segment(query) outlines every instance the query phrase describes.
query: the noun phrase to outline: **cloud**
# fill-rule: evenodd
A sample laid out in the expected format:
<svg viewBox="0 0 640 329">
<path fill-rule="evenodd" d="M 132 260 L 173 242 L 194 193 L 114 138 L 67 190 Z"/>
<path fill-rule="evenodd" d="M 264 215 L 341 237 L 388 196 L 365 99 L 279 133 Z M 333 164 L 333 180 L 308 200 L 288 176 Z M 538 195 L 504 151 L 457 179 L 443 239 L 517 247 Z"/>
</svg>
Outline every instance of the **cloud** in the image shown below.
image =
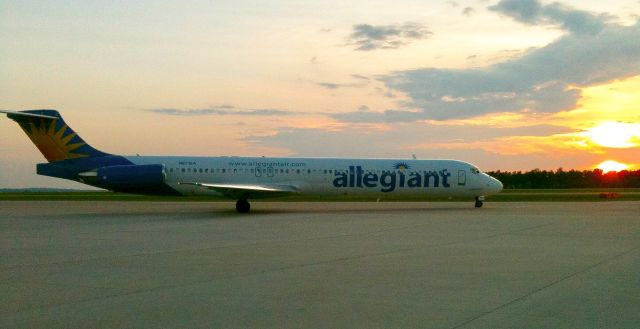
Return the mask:
<svg viewBox="0 0 640 329">
<path fill-rule="evenodd" d="M 345 86 L 346 85 L 336 83 L 324 82 L 318 82 L 317 85 L 327 89 L 337 89 Z"/>
<path fill-rule="evenodd" d="M 544 47 L 529 50 L 520 55 L 489 66 L 480 68 L 456 69 L 425 68 L 395 72 L 379 78 L 392 93 L 402 92 L 409 98 L 398 105 L 402 108 L 420 110 L 416 118 L 433 119 L 467 118 L 495 112 L 518 112 L 522 111 L 552 113 L 574 109 L 580 96 L 578 88 L 640 75 L 640 21 L 631 27 L 608 23 L 604 15 L 595 15 L 563 6 L 559 4 L 543 5 L 536 1 L 517 1 L 505 0 L 492 7 L 496 11 L 506 14 L 528 24 L 546 24 L 550 22 L 561 24 L 568 33 Z"/>
<path fill-rule="evenodd" d="M 362 87 L 366 85 L 366 83 L 340 83 L 324 82 L 320 82 L 315 84 L 319 86 L 327 89 L 334 90 L 344 88 L 355 88 Z"/>
<path fill-rule="evenodd" d="M 429 154 L 445 158 L 458 153 L 446 153 L 441 151 L 452 145 L 451 150 L 465 150 L 468 154 L 478 140 L 495 141 L 512 136 L 528 136 L 532 138 L 570 132 L 567 128 L 548 125 L 510 128 L 501 128 L 482 126 L 436 125 L 409 123 L 403 123 L 394 125 L 391 129 L 372 129 L 368 126 L 351 126 L 347 129 L 332 130 L 329 134 L 326 129 L 308 128 L 282 128 L 275 134 L 267 136 L 251 136 L 244 138 L 248 142 L 259 146 L 290 150 L 292 155 L 301 156 L 389 157 L 406 157 L 417 150 L 424 150 Z M 501 151 L 508 154 L 514 150 L 509 150 L 508 145 L 504 145 Z M 492 152 L 488 147 L 482 151 Z M 488 142 L 491 148 L 496 145 Z M 319 149 L 318 145 L 324 146 Z"/>
<path fill-rule="evenodd" d="M 380 49 L 396 49 L 407 45 L 413 41 L 428 38 L 433 34 L 422 24 L 407 22 L 407 23 L 395 25 L 379 25 L 377 26 L 366 24 L 353 25 L 353 31 L 349 37 L 350 42 L 349 45 L 355 46 L 357 51 L 370 51 Z"/>
<path fill-rule="evenodd" d="M 358 111 L 336 113 L 329 116 L 337 121 L 355 123 L 381 123 L 404 122 L 414 122 L 418 118 L 422 116 L 420 112 L 404 111 L 389 109 L 382 112 L 371 111 L 367 106 L 361 106 Z"/>
<path fill-rule="evenodd" d="M 466 7 L 462 10 L 462 14 L 466 16 L 471 16 L 475 13 L 475 9 L 471 7 Z"/>
<path fill-rule="evenodd" d="M 226 105 L 221 106 L 199 109 L 185 109 L 165 108 L 147 109 L 146 111 L 158 114 L 176 116 L 222 116 L 226 115 L 247 116 L 278 116 L 297 115 L 303 113 L 277 109 L 238 109 L 232 106 Z"/>
<path fill-rule="evenodd" d="M 316 85 L 327 89 L 334 90 L 342 88 L 353 88 L 364 87 L 369 83 L 370 79 L 361 75 L 353 74 L 350 76 L 354 79 L 358 80 L 358 82 L 352 83 L 344 83 L 322 82 L 317 82 Z"/>
<path fill-rule="evenodd" d="M 368 81 L 371 79 L 367 77 L 362 75 L 357 74 L 353 74 L 350 76 L 356 79 L 362 80 L 366 80 Z"/>
<path fill-rule="evenodd" d="M 551 4 L 544 5 L 540 2 L 536 0 L 503 0 L 495 5 L 488 8 L 526 24 L 533 25 L 560 25 L 561 28 L 579 34 L 592 34 L 600 32 L 605 26 L 605 22 L 610 17 L 607 15 L 596 15 L 586 11 L 576 10 L 556 2 Z"/>
</svg>

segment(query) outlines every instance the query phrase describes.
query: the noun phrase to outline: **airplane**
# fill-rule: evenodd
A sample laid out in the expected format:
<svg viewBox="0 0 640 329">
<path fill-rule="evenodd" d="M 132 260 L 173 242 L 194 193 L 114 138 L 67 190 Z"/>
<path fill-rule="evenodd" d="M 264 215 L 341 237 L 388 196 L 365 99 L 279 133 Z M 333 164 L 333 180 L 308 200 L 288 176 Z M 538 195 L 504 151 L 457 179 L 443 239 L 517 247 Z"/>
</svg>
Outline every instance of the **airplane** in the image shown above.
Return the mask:
<svg viewBox="0 0 640 329">
<path fill-rule="evenodd" d="M 374 200 L 391 196 L 397 199 L 410 198 L 451 197 L 475 200 L 475 208 L 481 208 L 486 196 L 500 192 L 503 187 L 502 182 L 480 171 L 475 165 L 457 160 L 375 159 L 341 158 L 245 157 L 225 156 L 211 157 L 165 156 L 123 156 L 102 152 L 92 147 L 67 125 L 58 111 L 49 109 L 20 111 L 0 110 L 9 118 L 16 121 L 49 162 L 37 164 L 37 174 L 71 180 L 111 191 L 145 195 L 187 196 L 192 195 L 208 195 L 236 199 L 236 212 L 247 213 L 251 210 L 249 200 L 286 196 L 332 196 L 370 198 Z"/>
</svg>

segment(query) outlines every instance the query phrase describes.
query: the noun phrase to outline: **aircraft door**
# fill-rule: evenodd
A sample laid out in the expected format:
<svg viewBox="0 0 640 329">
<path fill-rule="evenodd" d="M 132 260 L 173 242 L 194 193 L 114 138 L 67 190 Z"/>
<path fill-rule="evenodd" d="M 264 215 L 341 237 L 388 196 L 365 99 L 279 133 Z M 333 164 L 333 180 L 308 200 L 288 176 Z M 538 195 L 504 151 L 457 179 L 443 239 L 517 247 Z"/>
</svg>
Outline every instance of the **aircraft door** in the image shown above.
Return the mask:
<svg viewBox="0 0 640 329">
<path fill-rule="evenodd" d="M 461 186 L 465 186 L 466 184 L 466 171 L 464 170 L 458 170 L 458 185 Z"/>
<path fill-rule="evenodd" d="M 255 171 L 256 182 L 263 183 L 267 183 L 271 181 L 271 178 L 275 177 L 274 176 L 274 168 L 272 167 L 257 167 L 256 166 Z"/>
</svg>

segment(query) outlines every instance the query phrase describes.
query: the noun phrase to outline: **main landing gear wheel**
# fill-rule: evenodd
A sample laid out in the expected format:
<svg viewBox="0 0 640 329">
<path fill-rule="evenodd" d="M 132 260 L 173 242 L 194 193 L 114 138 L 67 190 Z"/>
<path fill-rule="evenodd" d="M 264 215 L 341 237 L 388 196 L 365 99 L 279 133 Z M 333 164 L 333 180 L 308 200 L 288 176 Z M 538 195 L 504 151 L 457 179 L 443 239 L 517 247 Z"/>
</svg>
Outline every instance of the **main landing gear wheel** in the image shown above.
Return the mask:
<svg viewBox="0 0 640 329">
<path fill-rule="evenodd" d="M 236 208 L 237 212 L 242 213 L 248 213 L 250 209 L 250 204 L 247 200 L 243 199 L 241 199 L 236 202 Z"/>
<path fill-rule="evenodd" d="M 483 202 L 481 198 L 480 197 L 476 197 L 475 206 L 477 208 L 481 208 L 483 206 Z"/>
</svg>

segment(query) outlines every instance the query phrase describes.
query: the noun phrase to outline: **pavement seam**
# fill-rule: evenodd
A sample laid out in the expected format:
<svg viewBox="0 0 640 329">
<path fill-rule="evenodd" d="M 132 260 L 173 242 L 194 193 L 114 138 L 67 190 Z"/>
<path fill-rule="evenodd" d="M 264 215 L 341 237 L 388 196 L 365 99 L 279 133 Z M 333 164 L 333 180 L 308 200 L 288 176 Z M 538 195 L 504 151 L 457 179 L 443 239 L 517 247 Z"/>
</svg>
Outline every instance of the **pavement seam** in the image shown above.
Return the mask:
<svg viewBox="0 0 640 329">
<path fill-rule="evenodd" d="M 203 280 L 195 281 L 180 285 L 167 285 L 121 293 L 107 295 L 91 298 L 82 299 L 66 303 L 61 303 L 54 305 L 46 305 L 29 308 L 16 312 L 11 313 L 18 314 L 35 310 L 83 303 L 97 300 L 108 299 L 137 294 L 152 292 L 156 290 L 173 289 L 204 284 L 216 280 L 226 280 L 267 274 L 313 266 L 325 265 L 347 261 L 387 255 L 411 251 L 427 248 L 437 248 L 477 241 L 534 229 L 541 227 L 552 225 L 554 223 L 546 223 L 520 229 L 508 231 L 467 240 L 436 244 L 418 247 L 398 249 L 384 252 L 351 256 L 331 259 L 317 262 L 292 265 L 269 269 L 250 273 L 246 273 L 238 275 L 229 275 Z"/>
<path fill-rule="evenodd" d="M 281 243 L 292 243 L 304 241 L 309 241 L 328 240 L 338 238 L 362 236 L 372 236 L 381 233 L 405 230 L 430 225 L 426 223 L 422 224 L 394 227 L 362 233 L 354 234 L 342 234 L 326 236 L 322 236 L 308 239 L 296 239 L 258 242 L 245 244 L 221 246 L 202 248 L 161 251 L 159 252 L 146 252 L 122 255 L 116 257 L 137 257 L 144 256 L 168 254 L 184 252 L 195 252 L 222 249 L 265 245 Z M 12 270 L 23 267 L 32 267 L 47 266 L 69 264 L 110 259 L 115 257 L 104 256 L 105 257 L 97 257 L 78 259 L 65 260 L 56 262 L 44 263 L 4 266 L 0 273 L 2 273 L 8 270 Z M 474 241 L 498 236 L 511 234 L 529 230 L 553 224 L 554 223 L 546 223 L 521 229 L 509 231 L 481 237 L 474 239 L 462 241 L 455 241 L 447 243 L 426 246 L 429 247 L 446 246 L 448 245 Z"/>
<path fill-rule="evenodd" d="M 498 306 L 490 310 L 481 313 L 451 328 L 452 329 L 456 329 L 464 327 L 477 320 L 524 300 L 530 297 L 551 287 L 589 271 L 593 269 L 622 257 L 636 250 L 640 249 L 640 246 L 638 246 L 604 259 L 599 262 L 588 266 L 580 270 L 564 276 L 546 285 L 531 291 L 528 293 Z"/>
</svg>

